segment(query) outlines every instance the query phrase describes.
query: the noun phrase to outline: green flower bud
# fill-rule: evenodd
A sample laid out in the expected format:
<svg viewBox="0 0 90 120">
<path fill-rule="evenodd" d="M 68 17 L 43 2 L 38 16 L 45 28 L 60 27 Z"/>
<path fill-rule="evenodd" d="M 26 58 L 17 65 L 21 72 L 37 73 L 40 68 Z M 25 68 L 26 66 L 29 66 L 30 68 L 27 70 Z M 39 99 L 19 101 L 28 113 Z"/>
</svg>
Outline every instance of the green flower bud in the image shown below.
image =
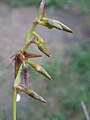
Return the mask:
<svg viewBox="0 0 90 120">
<path fill-rule="evenodd" d="M 30 65 L 38 72 L 46 77 L 51 80 L 52 79 L 48 73 L 46 72 L 44 68 L 39 65 L 35 63 L 30 61 L 26 61 L 26 63 Z"/>
<path fill-rule="evenodd" d="M 35 32 L 33 32 L 33 34 L 35 37 L 35 39 L 33 39 L 33 42 L 37 45 L 39 50 L 49 57 L 51 56 L 50 53 L 50 51 L 46 43 L 43 39 L 44 38 L 40 38 L 42 37 Z"/>
</svg>

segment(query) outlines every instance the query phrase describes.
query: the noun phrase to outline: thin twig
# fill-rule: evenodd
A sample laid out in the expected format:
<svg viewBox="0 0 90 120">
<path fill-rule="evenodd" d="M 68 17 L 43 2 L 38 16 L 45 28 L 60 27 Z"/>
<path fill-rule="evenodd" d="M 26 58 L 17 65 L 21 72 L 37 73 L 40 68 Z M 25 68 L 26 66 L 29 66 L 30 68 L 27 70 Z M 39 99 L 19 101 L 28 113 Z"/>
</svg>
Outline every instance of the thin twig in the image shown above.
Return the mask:
<svg viewBox="0 0 90 120">
<path fill-rule="evenodd" d="M 84 113 L 86 120 L 90 120 L 90 117 L 85 104 L 83 101 L 80 103 Z"/>
</svg>

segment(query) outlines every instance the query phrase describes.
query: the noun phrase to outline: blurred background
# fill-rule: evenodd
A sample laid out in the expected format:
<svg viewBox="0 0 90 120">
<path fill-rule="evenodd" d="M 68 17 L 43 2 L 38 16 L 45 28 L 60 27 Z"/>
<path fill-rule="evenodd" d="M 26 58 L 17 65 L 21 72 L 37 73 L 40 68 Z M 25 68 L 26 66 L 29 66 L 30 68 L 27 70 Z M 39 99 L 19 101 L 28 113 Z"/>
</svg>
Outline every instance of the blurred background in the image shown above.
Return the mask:
<svg viewBox="0 0 90 120">
<path fill-rule="evenodd" d="M 54 29 L 50 30 L 46 28 L 39 25 L 36 30 L 45 40 L 48 44 L 51 51 L 52 57 L 48 59 L 44 54 L 42 58 L 37 58 L 36 60 L 32 59 L 32 61 L 36 61 L 39 64 L 43 66 L 52 77 L 54 80 L 50 81 L 41 75 L 37 74 L 31 67 L 32 81 L 32 86 L 31 84 L 32 89 L 38 93 L 43 97 L 47 99 L 48 105 L 39 102 L 21 93 L 21 99 L 19 103 L 17 103 L 17 120 L 86 120 L 82 106 L 82 102 L 85 104 L 88 112 L 90 115 L 90 56 L 90 0 L 45 0 L 46 4 L 46 17 L 53 18 L 62 22 L 66 25 L 70 27 L 74 32 L 73 34 L 60 31 Z M 0 0 L 0 58 L 0 120 L 12 120 L 11 101 L 11 92 L 14 79 L 13 77 L 14 71 L 14 64 L 13 64 L 7 68 L 7 66 L 10 62 L 10 56 L 14 54 L 18 50 L 20 49 L 23 44 L 26 32 L 31 23 L 35 16 L 39 6 L 40 0 Z M 41 53 L 40 52 L 35 45 L 32 45 L 29 51 L 37 53 Z"/>
</svg>

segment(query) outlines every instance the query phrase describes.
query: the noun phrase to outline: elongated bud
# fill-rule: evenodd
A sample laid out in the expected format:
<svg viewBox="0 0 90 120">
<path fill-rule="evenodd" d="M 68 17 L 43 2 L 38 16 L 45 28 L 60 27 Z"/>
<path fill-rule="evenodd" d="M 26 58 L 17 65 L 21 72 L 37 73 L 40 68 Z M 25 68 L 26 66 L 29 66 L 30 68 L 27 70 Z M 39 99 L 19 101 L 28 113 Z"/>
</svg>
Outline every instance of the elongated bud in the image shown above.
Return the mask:
<svg viewBox="0 0 90 120">
<path fill-rule="evenodd" d="M 35 32 L 33 32 L 33 34 L 35 37 L 35 39 L 33 41 L 38 47 L 39 50 L 49 57 L 51 56 L 50 51 L 47 44 L 46 43 L 40 35 L 39 35 Z"/>
<path fill-rule="evenodd" d="M 52 79 L 50 75 L 46 72 L 44 68 L 39 65 L 35 63 L 30 61 L 26 61 L 26 63 L 30 65 L 38 72 L 46 77 L 51 80 Z"/>
<path fill-rule="evenodd" d="M 35 99 L 40 101 L 44 103 L 46 103 L 48 102 L 44 99 L 42 97 L 32 90 L 25 87 L 23 85 L 19 85 L 18 87 L 17 85 L 17 89 L 20 91 L 21 91 Z"/>
<path fill-rule="evenodd" d="M 43 17 L 41 21 L 37 21 L 39 22 L 37 23 L 47 27 L 49 29 L 55 28 L 61 30 L 72 33 L 74 32 L 68 27 L 62 23 L 58 21 L 53 19 L 45 18 Z"/>
</svg>

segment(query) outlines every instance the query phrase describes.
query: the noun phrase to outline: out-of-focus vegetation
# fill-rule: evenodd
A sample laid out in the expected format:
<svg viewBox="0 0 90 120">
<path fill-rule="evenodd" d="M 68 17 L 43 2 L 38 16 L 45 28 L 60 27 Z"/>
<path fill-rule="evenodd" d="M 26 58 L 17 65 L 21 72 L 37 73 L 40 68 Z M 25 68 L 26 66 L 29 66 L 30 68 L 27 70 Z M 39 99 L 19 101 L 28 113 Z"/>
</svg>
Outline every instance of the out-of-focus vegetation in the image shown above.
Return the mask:
<svg viewBox="0 0 90 120">
<path fill-rule="evenodd" d="M 64 58 L 67 59 L 68 57 L 69 61 L 68 64 L 64 65 L 63 66 L 63 72 L 61 76 L 62 80 L 64 80 L 64 85 L 66 80 L 69 82 L 66 82 L 66 87 L 67 85 L 66 90 L 67 92 L 65 96 L 66 96 L 65 103 L 65 104 L 68 103 L 70 108 L 71 104 L 72 105 L 76 107 L 78 104 L 76 103 L 80 103 L 80 101 L 90 102 L 90 94 L 89 92 L 90 88 L 90 84 L 89 86 L 90 82 L 90 42 L 88 41 L 89 42 L 84 42 L 76 45 L 72 47 L 74 48 L 73 49 L 67 52 L 65 56 L 69 56 Z M 69 95 L 70 94 L 69 98 L 67 95 Z M 68 88 L 69 86 L 69 90 Z"/>
<path fill-rule="evenodd" d="M 78 13 L 79 12 L 87 13 L 90 12 L 90 0 L 85 1 L 87 0 L 45 0 L 46 6 L 48 9 L 53 11 L 54 10 L 57 8 L 73 9 L 78 9 Z M 12 6 L 26 6 L 35 5 L 39 5 L 39 4 L 41 0 L 7 0 L 5 1 L 9 3 L 7 4 L 10 4 Z"/>
<path fill-rule="evenodd" d="M 88 104 L 88 110 L 90 113 L 90 103 L 89 105 L 90 99 L 90 56 L 90 42 L 88 41 L 86 42 L 78 43 L 73 45 L 68 51 L 68 53 L 66 49 L 65 56 L 61 61 L 59 53 L 54 57 L 50 63 L 47 63 L 50 65 L 45 64 L 43 65 L 48 72 L 49 72 L 53 79 L 50 86 L 48 83 L 49 81 L 46 82 L 46 80 L 44 81 L 43 82 L 43 87 L 46 87 L 46 91 L 44 88 L 44 94 L 50 102 L 51 105 L 42 105 L 38 102 L 33 102 L 32 99 L 27 99 L 27 103 L 26 101 L 25 104 L 19 104 L 18 102 L 18 107 L 17 118 L 20 120 L 29 120 L 27 119 L 39 120 L 80 120 L 84 119 L 84 114 L 81 108 L 80 103 L 82 101 L 84 101 L 87 106 Z M 4 108 L 0 108 L 1 109 L 0 116 L 2 116 L 2 120 L 6 120 L 6 117 L 11 119 L 10 114 L 7 114 L 7 111 L 11 111 L 11 108 L 6 107 Z M 41 80 L 42 78 L 37 78 L 40 80 L 39 82 L 43 81 Z M 35 78 L 36 80 L 38 79 L 36 78 Z M 52 95 L 53 97 L 53 98 L 51 97 Z"/>
</svg>

